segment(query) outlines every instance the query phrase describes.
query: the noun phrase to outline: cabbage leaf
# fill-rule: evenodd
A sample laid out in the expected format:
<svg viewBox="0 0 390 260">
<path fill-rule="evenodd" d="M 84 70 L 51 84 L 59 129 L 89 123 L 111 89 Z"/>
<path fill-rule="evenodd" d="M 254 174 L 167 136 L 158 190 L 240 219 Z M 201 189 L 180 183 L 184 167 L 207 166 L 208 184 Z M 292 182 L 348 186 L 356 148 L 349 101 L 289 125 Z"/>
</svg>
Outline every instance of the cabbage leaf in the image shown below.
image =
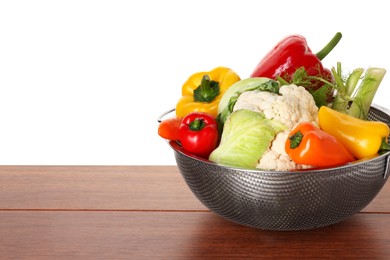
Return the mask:
<svg viewBox="0 0 390 260">
<path fill-rule="evenodd" d="M 231 113 L 225 122 L 219 146 L 209 155 L 209 160 L 219 164 L 230 166 L 245 168 L 255 168 L 259 160 L 267 149 L 269 148 L 277 133 L 288 128 L 280 123 L 274 120 L 267 119 L 264 114 L 245 109 L 241 109 Z"/>
</svg>

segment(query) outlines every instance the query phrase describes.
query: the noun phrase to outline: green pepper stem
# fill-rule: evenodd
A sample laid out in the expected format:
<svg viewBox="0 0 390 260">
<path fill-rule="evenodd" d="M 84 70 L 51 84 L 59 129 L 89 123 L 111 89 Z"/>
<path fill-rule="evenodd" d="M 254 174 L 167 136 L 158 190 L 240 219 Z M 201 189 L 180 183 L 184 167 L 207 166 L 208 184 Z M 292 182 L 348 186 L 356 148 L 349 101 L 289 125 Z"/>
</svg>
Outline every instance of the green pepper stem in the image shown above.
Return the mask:
<svg viewBox="0 0 390 260">
<path fill-rule="evenodd" d="M 330 41 L 323 49 L 318 52 L 317 53 L 316 55 L 320 61 L 321 60 L 324 59 L 333 49 L 338 43 L 342 37 L 342 34 L 339 32 L 337 32 L 333 38 Z"/>
<path fill-rule="evenodd" d="M 208 99 L 209 97 L 214 95 L 214 91 L 211 87 L 210 85 L 211 85 L 210 77 L 208 75 L 204 75 L 202 78 L 200 86 L 200 92 L 202 96 L 204 99 Z"/>
<path fill-rule="evenodd" d="M 303 138 L 303 133 L 302 135 L 301 131 L 299 131 L 297 132 L 291 136 L 289 137 L 290 141 L 290 148 L 293 149 L 297 148 L 300 144 L 301 143 Z"/>
<path fill-rule="evenodd" d="M 190 122 L 189 126 L 190 130 L 195 131 L 199 131 L 203 129 L 206 125 L 206 124 L 203 119 L 197 118 L 196 119 L 191 122 Z"/>
<path fill-rule="evenodd" d="M 202 77 L 200 85 L 194 90 L 194 101 L 197 102 L 211 103 L 216 97 L 220 94 L 219 83 L 210 79 L 210 77 L 206 74 Z"/>
</svg>

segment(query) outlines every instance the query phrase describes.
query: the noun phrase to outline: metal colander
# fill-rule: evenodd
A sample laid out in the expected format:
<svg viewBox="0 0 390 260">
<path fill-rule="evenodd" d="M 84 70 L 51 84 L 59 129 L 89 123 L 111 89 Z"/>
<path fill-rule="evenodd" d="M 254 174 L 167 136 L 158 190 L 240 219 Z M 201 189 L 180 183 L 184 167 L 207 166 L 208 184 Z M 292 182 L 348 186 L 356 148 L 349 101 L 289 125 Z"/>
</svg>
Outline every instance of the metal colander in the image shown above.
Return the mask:
<svg viewBox="0 0 390 260">
<path fill-rule="evenodd" d="M 251 170 L 222 166 L 186 153 L 176 142 L 168 142 L 173 149 L 178 167 L 188 186 L 196 197 L 209 209 L 222 217 L 239 224 L 260 229 L 285 231 L 292 230 L 303 230 L 316 228 L 338 223 L 360 211 L 372 201 L 386 182 L 390 174 L 389 164 L 390 158 L 390 152 L 369 160 L 361 161 L 339 167 L 319 170 L 301 170 L 293 172 L 287 172 Z M 372 106 L 368 115 L 371 120 L 381 121 L 390 125 L 390 113 L 386 110 L 377 106 Z"/>
</svg>

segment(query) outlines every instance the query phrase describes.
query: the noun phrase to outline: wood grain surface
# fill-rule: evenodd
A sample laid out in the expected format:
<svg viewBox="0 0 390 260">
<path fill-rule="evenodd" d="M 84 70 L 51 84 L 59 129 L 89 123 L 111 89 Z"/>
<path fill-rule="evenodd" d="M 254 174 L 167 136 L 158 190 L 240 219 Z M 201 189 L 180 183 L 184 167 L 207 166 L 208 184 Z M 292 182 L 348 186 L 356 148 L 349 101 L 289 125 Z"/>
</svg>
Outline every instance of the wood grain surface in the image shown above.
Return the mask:
<svg viewBox="0 0 390 260">
<path fill-rule="evenodd" d="M 313 230 L 288 232 L 266 231 L 242 226 L 223 219 L 204 207 L 189 190 L 175 166 L 0 166 L 0 259 L 256 259 L 260 258 L 285 259 L 315 259 L 320 258 L 349 259 L 390 259 L 390 184 L 387 183 L 375 199 L 361 212 L 338 224 Z"/>
</svg>

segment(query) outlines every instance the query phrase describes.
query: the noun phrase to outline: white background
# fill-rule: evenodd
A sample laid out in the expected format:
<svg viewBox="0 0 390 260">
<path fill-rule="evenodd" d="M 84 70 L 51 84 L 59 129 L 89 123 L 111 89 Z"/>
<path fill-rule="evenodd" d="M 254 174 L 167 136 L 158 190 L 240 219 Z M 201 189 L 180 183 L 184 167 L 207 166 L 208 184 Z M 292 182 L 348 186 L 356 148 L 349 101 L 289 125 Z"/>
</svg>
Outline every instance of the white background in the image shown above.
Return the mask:
<svg viewBox="0 0 390 260">
<path fill-rule="evenodd" d="M 389 40 L 388 29 L 390 18 L 388 9 L 384 7 L 385 1 L 342 1 L 338 0 L 314 1 L 204 0 L 178 1 L 168 0 L 116 1 L 112 0 L 102 1 L 69 0 L 63 1 L 0 1 L 0 164 L 15 164 L 140 165 L 175 165 L 173 153 L 166 143 L 157 134 L 157 117 L 163 112 L 174 107 L 181 94 L 181 85 L 192 74 L 199 71 L 207 71 L 219 66 L 231 67 L 243 78 L 248 77 L 261 58 L 280 40 L 291 33 L 305 36 L 313 52 L 319 51 L 338 30 L 344 34 L 341 42 L 323 62 L 329 68 L 341 61 L 346 72 L 358 67 L 382 67 L 390 70 Z M 385 76 L 374 102 L 389 109 L 390 73 Z"/>
</svg>

